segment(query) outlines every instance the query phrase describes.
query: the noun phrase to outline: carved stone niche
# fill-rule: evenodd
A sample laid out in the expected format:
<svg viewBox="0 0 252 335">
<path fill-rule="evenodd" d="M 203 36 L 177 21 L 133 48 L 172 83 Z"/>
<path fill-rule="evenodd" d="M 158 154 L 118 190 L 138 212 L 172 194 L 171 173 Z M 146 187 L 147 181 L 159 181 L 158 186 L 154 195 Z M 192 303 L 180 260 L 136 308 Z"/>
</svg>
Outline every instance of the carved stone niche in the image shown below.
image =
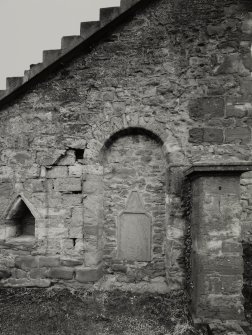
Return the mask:
<svg viewBox="0 0 252 335">
<path fill-rule="evenodd" d="M 31 203 L 22 195 L 18 195 L 18 196 L 14 198 L 10 205 L 7 209 L 4 216 L 5 226 L 5 239 L 19 238 L 32 239 L 35 237 L 35 221 L 38 216 L 38 214 Z"/>
<path fill-rule="evenodd" d="M 120 260 L 137 261 L 145 261 L 143 262 L 151 261 L 151 226 L 152 220 L 150 215 L 146 211 L 140 196 L 137 191 L 132 191 L 128 199 L 125 210 L 119 215 L 118 220 L 118 257 Z"/>
</svg>

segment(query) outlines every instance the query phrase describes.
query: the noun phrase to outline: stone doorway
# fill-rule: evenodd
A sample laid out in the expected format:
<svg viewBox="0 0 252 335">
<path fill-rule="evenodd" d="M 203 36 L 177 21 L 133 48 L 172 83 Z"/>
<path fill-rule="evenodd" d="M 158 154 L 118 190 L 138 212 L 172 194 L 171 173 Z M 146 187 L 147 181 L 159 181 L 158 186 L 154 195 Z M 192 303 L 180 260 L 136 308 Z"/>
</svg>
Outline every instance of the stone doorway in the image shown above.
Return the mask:
<svg viewBox="0 0 252 335">
<path fill-rule="evenodd" d="M 165 161 L 161 141 L 154 134 L 144 130 L 133 128 L 120 133 L 113 137 L 106 145 L 104 156 L 104 219 L 103 242 L 103 259 L 107 272 L 112 273 L 120 272 L 126 274 L 127 279 L 136 282 L 144 280 L 150 280 L 157 277 L 165 277 L 165 257 L 164 242 L 166 233 L 165 214 Z"/>
</svg>

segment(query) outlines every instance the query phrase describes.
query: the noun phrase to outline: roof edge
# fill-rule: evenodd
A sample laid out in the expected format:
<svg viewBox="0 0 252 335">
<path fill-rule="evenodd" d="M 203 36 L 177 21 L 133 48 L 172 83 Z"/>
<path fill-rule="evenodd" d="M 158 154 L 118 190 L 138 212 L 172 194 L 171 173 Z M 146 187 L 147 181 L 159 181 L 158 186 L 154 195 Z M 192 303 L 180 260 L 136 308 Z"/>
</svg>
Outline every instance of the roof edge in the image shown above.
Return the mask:
<svg viewBox="0 0 252 335">
<path fill-rule="evenodd" d="M 132 15 L 134 11 L 141 7 L 144 4 L 148 4 L 154 0 L 121 0 L 119 7 L 109 7 L 100 9 L 100 20 L 83 22 L 80 25 L 80 35 L 68 36 L 62 37 L 61 44 L 61 49 L 43 51 L 43 62 L 41 63 L 31 65 L 29 70 L 26 70 L 23 77 L 11 77 L 6 79 L 6 90 L 0 90 L 0 111 L 8 104 L 31 88 L 50 73 L 61 68 L 81 52 L 88 53 L 94 43 L 98 42 L 101 38 L 107 34 L 119 24 L 127 19 Z"/>
</svg>

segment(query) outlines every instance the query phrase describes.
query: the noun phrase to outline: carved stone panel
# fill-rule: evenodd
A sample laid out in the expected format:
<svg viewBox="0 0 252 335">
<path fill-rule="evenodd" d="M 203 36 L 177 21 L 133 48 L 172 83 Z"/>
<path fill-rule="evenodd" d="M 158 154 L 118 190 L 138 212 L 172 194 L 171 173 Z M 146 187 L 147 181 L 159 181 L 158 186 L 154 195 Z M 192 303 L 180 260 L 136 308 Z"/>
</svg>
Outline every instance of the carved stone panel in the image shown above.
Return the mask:
<svg viewBox="0 0 252 335">
<path fill-rule="evenodd" d="M 146 211 L 141 200 L 139 195 L 137 191 L 133 191 L 130 196 L 127 203 L 125 211 L 120 214 L 118 221 L 118 255 L 119 259 L 133 261 L 151 261 L 151 217 Z"/>
</svg>

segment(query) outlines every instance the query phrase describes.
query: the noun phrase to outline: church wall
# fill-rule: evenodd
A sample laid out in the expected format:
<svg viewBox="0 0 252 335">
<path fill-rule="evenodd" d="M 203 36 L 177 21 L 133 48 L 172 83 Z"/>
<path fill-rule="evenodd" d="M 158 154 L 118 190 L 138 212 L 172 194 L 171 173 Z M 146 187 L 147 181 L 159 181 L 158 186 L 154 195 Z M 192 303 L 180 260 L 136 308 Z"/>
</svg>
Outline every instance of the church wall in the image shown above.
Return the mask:
<svg viewBox="0 0 252 335">
<path fill-rule="evenodd" d="M 184 169 L 196 162 L 230 162 L 251 160 L 251 128 L 252 124 L 251 79 L 251 25 L 248 3 L 227 0 L 221 1 L 173 1 L 162 0 L 155 1 L 136 13 L 135 17 L 123 23 L 90 50 L 47 78 L 0 112 L 0 179 L 1 249 L 0 264 L 11 277 L 2 279 L 3 285 L 32 286 L 48 286 L 52 283 L 67 285 L 81 285 L 96 281 L 101 277 L 103 264 L 108 280 L 121 279 L 112 283 L 117 287 L 131 288 L 134 283 L 141 284 L 140 288 L 157 289 L 161 282 L 162 290 L 183 289 L 185 284 L 185 250 L 184 241 L 189 228 L 183 201 Z M 138 272 L 135 265 L 127 266 L 122 262 L 107 261 L 106 256 L 117 252 L 118 243 L 116 221 L 120 212 L 125 210 L 130 194 L 136 188 L 139 192 L 146 213 L 151 216 L 151 227 L 157 226 L 157 231 L 152 230 L 152 243 L 150 247 L 159 264 L 155 270 L 151 268 L 146 277 L 141 266 Z M 34 240 L 21 243 L 17 240 L 6 243 L 6 211 L 10 203 L 20 194 L 36 208 Z M 124 175 L 112 167 L 119 164 L 129 166 Z M 134 179 L 139 170 L 144 175 L 142 185 Z M 155 207 L 159 201 L 160 218 L 155 222 Z M 120 132 L 126 129 L 135 129 L 135 133 L 122 136 Z M 148 177 L 153 174 L 148 198 L 147 192 Z M 106 145 L 115 134 L 119 134 L 111 146 Z M 154 178 L 159 174 L 160 184 L 154 185 Z M 112 178 L 108 178 L 108 168 L 113 170 Z M 128 159 L 129 152 L 133 154 L 135 161 Z M 139 143 L 134 147 L 134 141 L 140 138 Z M 132 279 L 125 283 L 125 276 Z M 113 178 L 117 180 L 114 189 Z"/>
</svg>

